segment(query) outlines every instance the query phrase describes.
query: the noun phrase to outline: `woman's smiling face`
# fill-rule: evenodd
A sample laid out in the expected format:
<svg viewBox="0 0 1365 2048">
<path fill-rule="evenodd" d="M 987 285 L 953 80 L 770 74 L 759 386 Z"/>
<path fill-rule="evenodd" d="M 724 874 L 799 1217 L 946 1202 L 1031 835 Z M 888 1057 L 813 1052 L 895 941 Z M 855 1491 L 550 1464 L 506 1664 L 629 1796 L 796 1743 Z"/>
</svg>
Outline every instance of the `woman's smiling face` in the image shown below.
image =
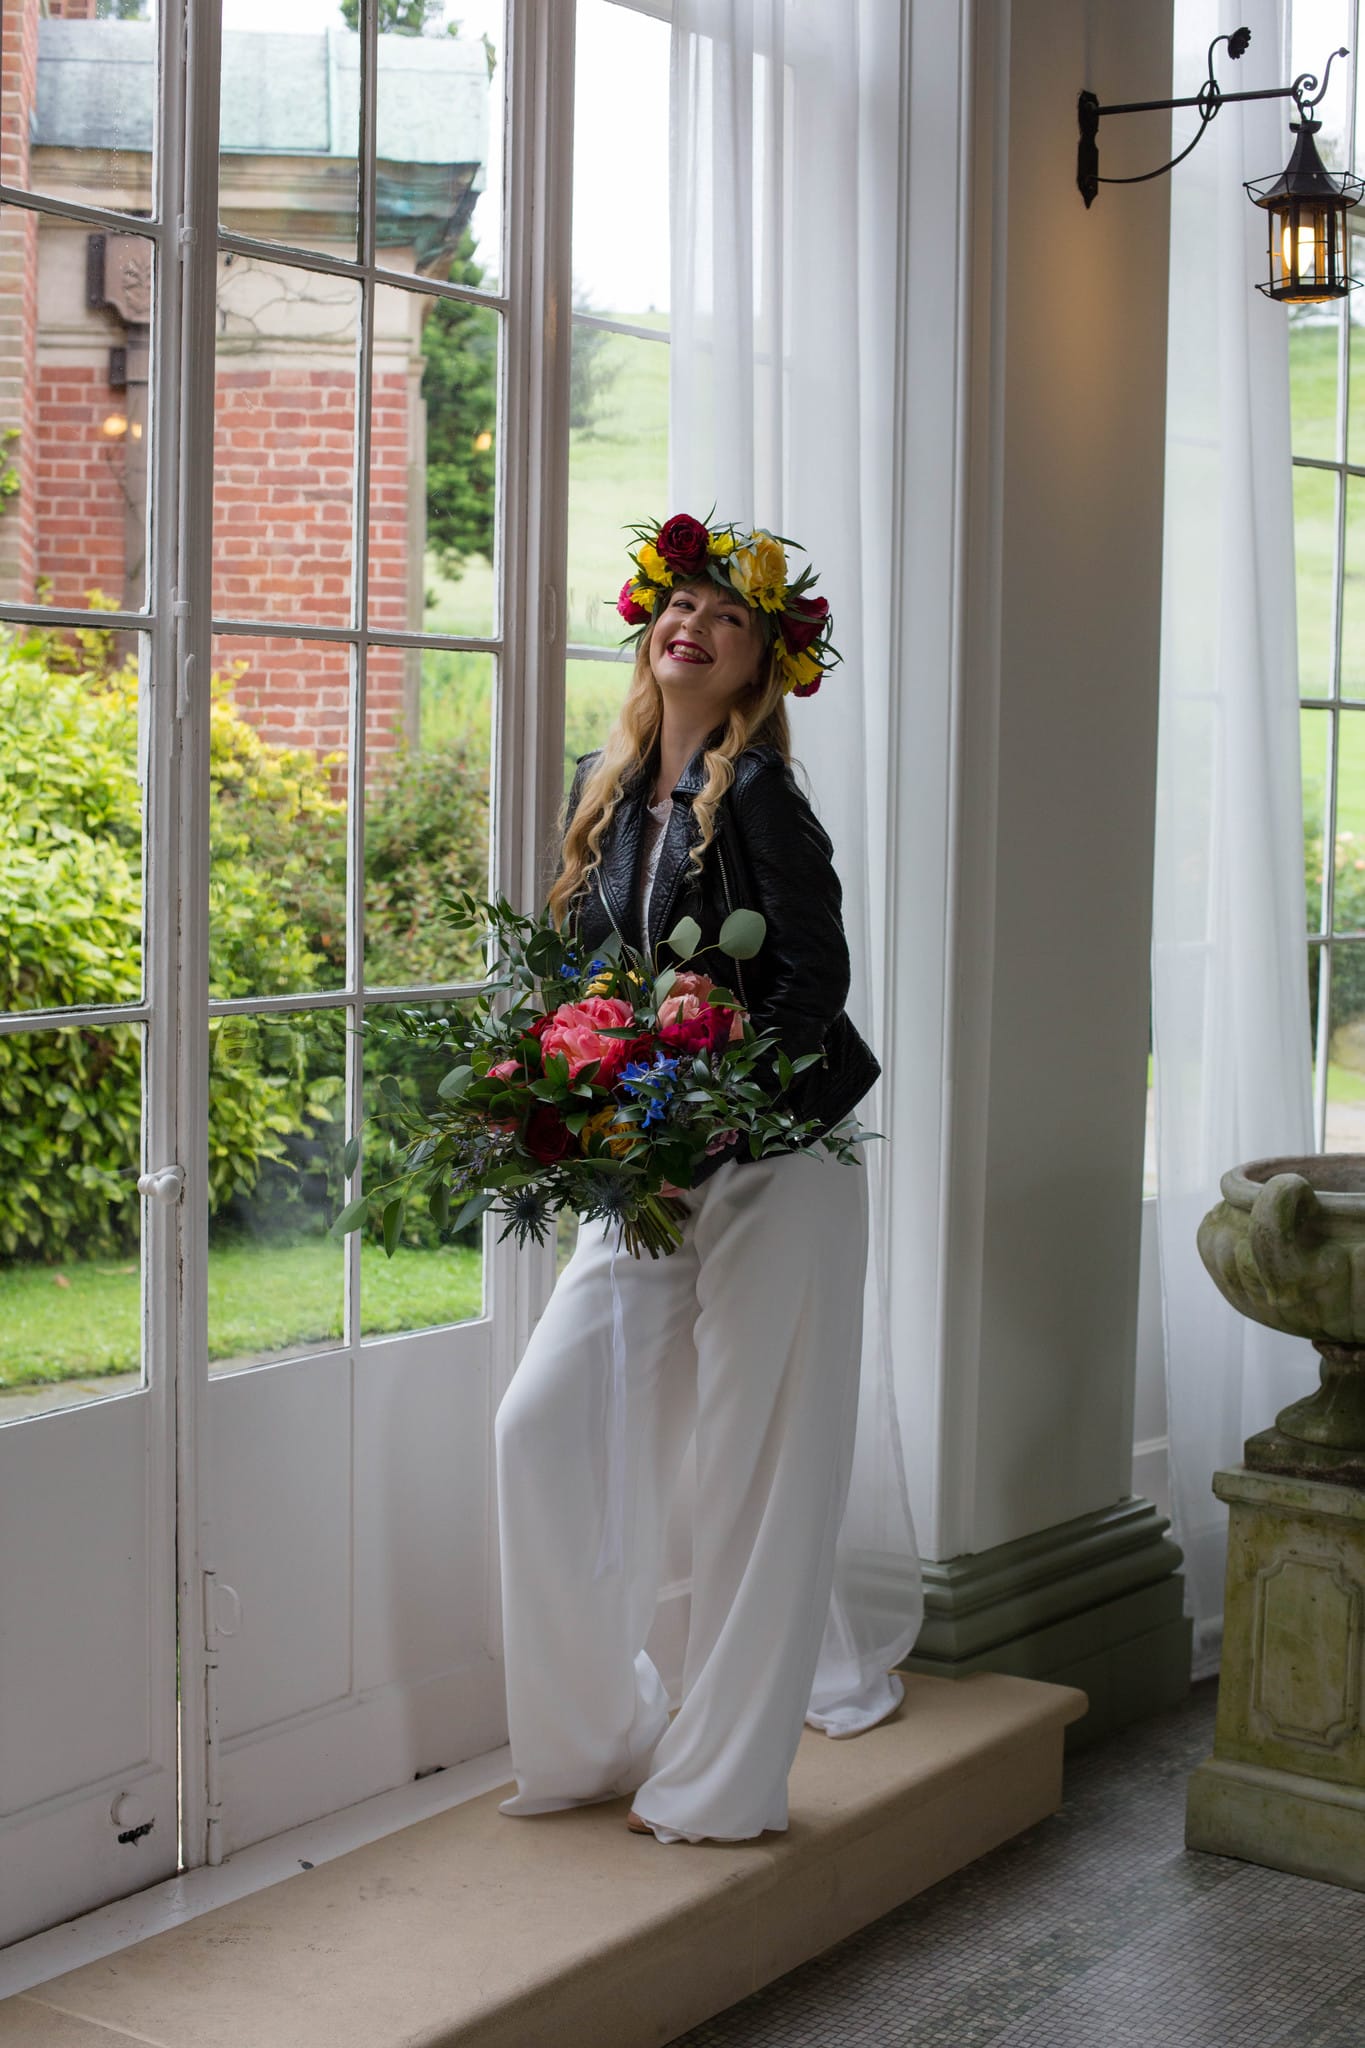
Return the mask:
<svg viewBox="0 0 1365 2048">
<path fill-rule="evenodd" d="M 738 594 L 722 588 L 708 578 L 676 583 L 651 626 L 649 637 L 650 668 L 665 693 L 675 692 L 721 711 L 757 676 L 764 643 L 759 614 Z"/>
</svg>

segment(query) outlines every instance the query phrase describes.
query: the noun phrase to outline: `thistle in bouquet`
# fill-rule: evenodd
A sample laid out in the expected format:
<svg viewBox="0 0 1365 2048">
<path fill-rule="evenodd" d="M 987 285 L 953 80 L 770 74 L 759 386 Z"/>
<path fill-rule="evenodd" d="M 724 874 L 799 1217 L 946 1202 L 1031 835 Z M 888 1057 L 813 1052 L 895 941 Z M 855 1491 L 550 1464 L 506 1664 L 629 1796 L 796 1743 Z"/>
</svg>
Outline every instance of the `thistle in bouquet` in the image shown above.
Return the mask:
<svg viewBox="0 0 1365 2048">
<path fill-rule="evenodd" d="M 756 1032 L 738 996 L 710 971 L 753 956 L 764 942 L 764 919 L 746 908 L 730 913 L 714 947 L 702 949 L 700 927 L 685 917 L 659 946 L 673 955 L 667 965 L 627 947 L 616 932 L 590 957 L 582 956 L 573 932 L 516 912 L 504 897 L 482 903 L 466 892 L 453 900 L 450 920 L 463 931 L 482 927 L 489 973 L 478 994 L 441 1016 L 402 1010 L 369 1031 L 426 1044 L 443 1070 L 432 1101 L 418 1103 L 393 1075 L 380 1082 L 383 1176 L 348 1204 L 332 1228 L 341 1235 L 378 1217 L 390 1256 L 401 1239 L 410 1206 L 423 1203 L 442 1232 L 463 1228 L 494 1206 L 518 1242 L 544 1242 L 561 1210 L 617 1224 L 625 1249 L 658 1257 L 680 1244 L 685 1195 L 703 1159 L 744 1145 L 754 1157 L 800 1145 L 818 1126 L 795 1118 L 784 1100 L 795 1076 L 821 1055 L 787 1058 L 775 1032 Z M 821 1140 L 846 1160 L 867 1133 L 849 1120 Z M 361 1163 L 362 1133 L 355 1134 L 342 1157 L 349 1178 Z"/>
</svg>

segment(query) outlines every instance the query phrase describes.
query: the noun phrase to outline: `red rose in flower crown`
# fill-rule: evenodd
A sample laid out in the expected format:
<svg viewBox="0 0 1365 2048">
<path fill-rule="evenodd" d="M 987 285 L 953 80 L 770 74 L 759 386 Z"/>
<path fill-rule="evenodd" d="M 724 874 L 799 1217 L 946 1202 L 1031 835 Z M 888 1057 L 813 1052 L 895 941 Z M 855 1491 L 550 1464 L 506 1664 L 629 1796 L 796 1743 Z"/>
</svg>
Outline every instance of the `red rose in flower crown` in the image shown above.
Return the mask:
<svg viewBox="0 0 1365 2048">
<path fill-rule="evenodd" d="M 698 576 L 707 566 L 710 535 L 705 525 L 689 515 L 678 514 L 665 521 L 659 531 L 656 547 L 667 566 L 675 575 Z"/>
<path fill-rule="evenodd" d="M 828 600 L 821 596 L 812 598 L 800 597 L 794 599 L 780 621 L 780 628 L 784 641 L 791 652 L 797 654 L 805 652 L 818 637 L 824 627 L 829 614 Z"/>
</svg>

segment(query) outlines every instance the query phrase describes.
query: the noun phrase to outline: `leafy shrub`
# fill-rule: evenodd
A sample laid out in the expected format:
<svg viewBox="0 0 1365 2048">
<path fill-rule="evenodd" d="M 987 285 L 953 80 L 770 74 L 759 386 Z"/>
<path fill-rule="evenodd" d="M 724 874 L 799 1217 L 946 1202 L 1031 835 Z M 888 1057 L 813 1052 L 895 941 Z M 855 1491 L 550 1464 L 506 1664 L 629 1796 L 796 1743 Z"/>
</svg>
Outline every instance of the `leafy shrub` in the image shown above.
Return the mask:
<svg viewBox="0 0 1365 2048">
<path fill-rule="evenodd" d="M 442 911 L 446 896 L 468 887 L 481 896 L 488 892 L 488 820 L 486 754 L 464 734 L 420 752 L 398 750 L 368 808 L 365 835 L 366 899 L 366 980 L 372 986 L 449 983 L 477 977 L 482 970 L 480 955 L 456 937 Z"/>
<path fill-rule="evenodd" d="M 5 762 L 0 784 L 0 888 L 5 906 L 0 949 L 0 1009 L 15 1010 L 138 1001 L 141 991 L 140 926 L 142 816 L 136 670 L 114 660 L 111 636 L 91 627 L 70 644 L 47 632 L 0 634 L 0 720 Z M 138 1027 L 89 1027 L 75 1022 L 67 1028 L 0 1038 L 0 1253 L 41 1258 L 120 1252 L 134 1239 L 138 1215 L 133 1196 L 141 1115 L 141 1035 Z M 289 891 L 327 887 L 326 849 L 334 835 L 344 854 L 343 809 L 330 795 L 330 770 L 305 751 L 268 747 L 234 712 L 219 684 L 214 703 L 212 969 L 216 993 L 270 994 L 308 987 L 316 975 L 318 945 Z M 288 1141 L 327 1115 L 342 1083 L 249 1045 L 215 1063 L 209 1170 L 210 1204 L 215 1209 L 254 1186 L 266 1162 L 286 1160 Z M 285 884 L 265 865 L 287 844 Z"/>
<path fill-rule="evenodd" d="M 1365 935 L 1365 840 L 1347 829 L 1337 833 L 1334 854 L 1334 928 L 1338 935 Z M 1365 1016 L 1365 938 L 1353 936 L 1344 940 L 1339 936 L 1333 948 L 1331 1008 L 1333 1033 Z M 1323 828 L 1320 815 L 1310 812 L 1305 819 L 1305 884 L 1310 928 L 1317 930 L 1323 879 Z M 1318 1019 L 1318 950 L 1309 950 L 1309 1001 L 1312 1036 L 1315 1049 Z M 1359 1054 L 1353 1052 L 1345 1063 L 1359 1066 Z M 1342 1046 L 1336 1045 L 1331 1055 L 1334 1060 L 1341 1056 Z"/>
</svg>

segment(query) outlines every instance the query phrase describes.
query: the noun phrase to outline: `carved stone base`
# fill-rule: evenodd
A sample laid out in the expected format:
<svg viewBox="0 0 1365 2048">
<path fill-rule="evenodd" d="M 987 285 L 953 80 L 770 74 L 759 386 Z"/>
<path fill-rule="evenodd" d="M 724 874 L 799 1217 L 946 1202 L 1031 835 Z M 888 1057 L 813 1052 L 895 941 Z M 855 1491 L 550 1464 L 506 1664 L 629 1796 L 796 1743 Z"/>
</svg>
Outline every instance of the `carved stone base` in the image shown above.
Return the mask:
<svg viewBox="0 0 1365 2048">
<path fill-rule="evenodd" d="M 1244 1468 L 1214 1475 L 1214 1491 L 1230 1508 L 1223 1647 L 1214 1756 L 1194 1774 L 1189 1791 L 1186 1840 L 1190 1846 L 1365 1889 L 1365 1729 L 1362 1725 L 1365 1654 L 1365 1489 Z"/>
</svg>

